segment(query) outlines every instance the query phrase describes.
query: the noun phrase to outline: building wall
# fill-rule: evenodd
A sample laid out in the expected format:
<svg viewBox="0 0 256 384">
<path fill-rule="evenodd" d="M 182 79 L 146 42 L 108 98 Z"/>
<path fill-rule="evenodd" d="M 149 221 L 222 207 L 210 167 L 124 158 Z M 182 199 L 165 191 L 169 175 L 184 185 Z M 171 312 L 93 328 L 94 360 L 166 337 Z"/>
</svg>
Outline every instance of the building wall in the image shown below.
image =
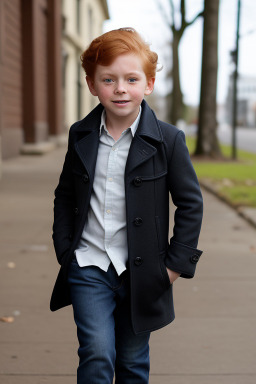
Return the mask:
<svg viewBox="0 0 256 384">
<path fill-rule="evenodd" d="M 57 136 L 62 132 L 61 109 L 61 15 L 61 0 L 0 0 L 0 64 L 1 68 L 0 81 L 0 124 L 1 148 L 0 157 L 4 159 L 18 155 L 21 151 L 32 152 L 37 152 L 40 145 L 50 143 L 51 136 Z M 44 148 L 48 148 L 53 145 L 45 145 Z"/>
<path fill-rule="evenodd" d="M 48 140 L 48 131 L 49 127 L 48 120 L 48 113 L 47 96 L 48 92 L 47 81 L 48 77 L 47 66 L 47 0 L 38 0 L 34 2 L 30 0 L 22 0 L 22 40 L 23 62 L 22 74 L 23 78 L 23 120 L 24 142 L 29 143 L 36 143 Z"/>
<path fill-rule="evenodd" d="M 89 93 L 86 83 L 85 74 L 81 66 L 80 56 L 89 44 L 91 40 L 101 34 L 103 21 L 108 17 L 106 2 L 98 0 L 62 0 L 63 27 L 62 51 L 63 69 L 63 88 L 64 110 L 64 122 L 67 129 L 76 121 L 88 114 L 91 109 L 98 104 L 98 100 Z"/>
<path fill-rule="evenodd" d="M 1 129 L 2 153 L 3 159 L 15 155 L 18 151 L 23 142 L 22 121 L 23 116 L 22 105 L 22 60 L 21 37 L 20 0 L 6 1 L 1 0 L 1 85 Z"/>
<path fill-rule="evenodd" d="M 102 33 L 102 23 L 108 16 L 107 0 L 0 0 L 0 176 L 1 174 L 1 160 L 23 153 L 43 153 L 58 144 L 58 140 L 71 124 L 85 115 L 98 103 L 97 99 L 92 97 L 87 89 L 85 78 L 80 62 L 80 55 L 92 39 Z"/>
<path fill-rule="evenodd" d="M 23 120 L 24 140 L 26 144 L 30 144 L 30 148 L 35 148 L 37 144 L 49 142 L 52 136 L 57 136 L 62 132 L 61 105 L 61 8 L 60 0 L 21 0 L 22 8 L 22 40 L 23 62 Z M 29 151 L 29 145 L 25 146 Z"/>
</svg>

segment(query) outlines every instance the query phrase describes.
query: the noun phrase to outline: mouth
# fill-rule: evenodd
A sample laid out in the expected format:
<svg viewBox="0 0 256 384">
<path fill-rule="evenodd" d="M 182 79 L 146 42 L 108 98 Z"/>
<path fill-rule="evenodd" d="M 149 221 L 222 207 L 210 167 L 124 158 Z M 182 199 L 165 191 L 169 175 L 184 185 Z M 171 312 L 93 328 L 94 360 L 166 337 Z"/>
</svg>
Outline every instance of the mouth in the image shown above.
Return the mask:
<svg viewBox="0 0 256 384">
<path fill-rule="evenodd" d="M 120 100 L 118 101 L 113 101 L 113 103 L 118 104 L 126 104 L 130 101 L 128 100 Z"/>
</svg>

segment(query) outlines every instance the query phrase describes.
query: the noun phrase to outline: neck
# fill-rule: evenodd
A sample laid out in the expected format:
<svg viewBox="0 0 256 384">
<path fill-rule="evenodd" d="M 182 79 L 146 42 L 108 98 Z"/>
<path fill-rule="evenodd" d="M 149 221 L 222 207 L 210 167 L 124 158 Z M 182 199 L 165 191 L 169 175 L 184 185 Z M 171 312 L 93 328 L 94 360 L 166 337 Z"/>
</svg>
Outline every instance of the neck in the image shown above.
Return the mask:
<svg viewBox="0 0 256 384">
<path fill-rule="evenodd" d="M 128 128 L 133 124 L 137 117 L 139 113 L 139 108 L 137 112 L 137 113 L 131 116 L 121 117 L 123 116 L 117 117 L 119 116 L 112 116 L 106 112 L 106 126 L 109 132 L 120 132 L 120 136 L 124 130 Z"/>
</svg>

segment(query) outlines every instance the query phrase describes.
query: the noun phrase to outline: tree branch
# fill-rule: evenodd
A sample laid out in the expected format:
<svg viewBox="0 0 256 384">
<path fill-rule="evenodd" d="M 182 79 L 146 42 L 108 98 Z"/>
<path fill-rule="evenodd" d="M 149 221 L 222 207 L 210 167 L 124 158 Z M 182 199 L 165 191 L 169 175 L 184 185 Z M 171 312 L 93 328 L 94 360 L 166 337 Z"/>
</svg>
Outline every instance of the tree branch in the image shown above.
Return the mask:
<svg viewBox="0 0 256 384">
<path fill-rule="evenodd" d="M 161 3 L 161 1 L 157 0 L 156 3 L 160 11 L 168 26 L 172 29 L 173 25 L 174 24 L 169 21 L 165 11 Z"/>
<path fill-rule="evenodd" d="M 194 17 L 195 18 L 191 21 L 186 23 L 188 27 L 189 26 L 191 25 L 200 17 L 204 17 L 204 11 L 203 11 L 199 13 Z"/>
<path fill-rule="evenodd" d="M 180 4 L 181 22 L 181 26 L 178 30 L 175 26 L 175 12 L 173 0 L 169 0 L 170 5 L 171 9 L 171 15 L 172 19 L 171 21 L 169 20 L 165 11 L 162 5 L 161 0 L 157 0 L 156 3 L 162 15 L 170 29 L 171 29 L 174 35 L 175 32 L 178 36 L 178 40 L 182 37 L 183 33 L 186 28 L 194 23 L 199 17 L 203 17 L 204 15 L 204 10 L 199 13 L 189 22 L 186 21 L 186 5 L 185 0 L 180 0 Z"/>
<path fill-rule="evenodd" d="M 181 35 L 183 34 L 184 30 L 195 22 L 199 17 L 203 17 L 204 15 L 204 11 L 203 11 L 199 13 L 189 22 L 185 21 L 184 22 L 181 27 Z"/>
<path fill-rule="evenodd" d="M 181 25 L 180 29 L 183 29 L 183 27 L 186 23 L 185 17 L 186 11 L 185 0 L 180 0 L 180 5 L 181 21 Z"/>
<path fill-rule="evenodd" d="M 171 7 L 172 21 L 172 25 L 175 30 L 175 14 L 173 0 L 169 0 L 170 5 Z"/>
</svg>

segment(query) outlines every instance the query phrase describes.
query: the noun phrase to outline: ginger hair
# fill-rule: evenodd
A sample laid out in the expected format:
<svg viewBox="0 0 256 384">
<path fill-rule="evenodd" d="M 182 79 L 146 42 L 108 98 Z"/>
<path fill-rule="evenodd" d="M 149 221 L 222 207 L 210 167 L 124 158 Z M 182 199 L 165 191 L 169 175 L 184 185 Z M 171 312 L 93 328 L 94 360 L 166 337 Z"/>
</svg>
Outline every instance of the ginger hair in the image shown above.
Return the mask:
<svg viewBox="0 0 256 384">
<path fill-rule="evenodd" d="M 107 66 L 112 64 L 116 57 L 129 53 L 138 55 L 142 61 L 142 66 L 147 79 L 154 78 L 156 74 L 158 55 L 154 52 L 150 50 L 150 46 L 146 43 L 135 29 L 131 28 L 121 28 L 119 29 L 110 31 L 94 39 L 86 50 L 82 53 L 81 57 L 82 66 L 87 76 L 93 79 L 95 74 L 96 66 L 98 65 Z"/>
</svg>

